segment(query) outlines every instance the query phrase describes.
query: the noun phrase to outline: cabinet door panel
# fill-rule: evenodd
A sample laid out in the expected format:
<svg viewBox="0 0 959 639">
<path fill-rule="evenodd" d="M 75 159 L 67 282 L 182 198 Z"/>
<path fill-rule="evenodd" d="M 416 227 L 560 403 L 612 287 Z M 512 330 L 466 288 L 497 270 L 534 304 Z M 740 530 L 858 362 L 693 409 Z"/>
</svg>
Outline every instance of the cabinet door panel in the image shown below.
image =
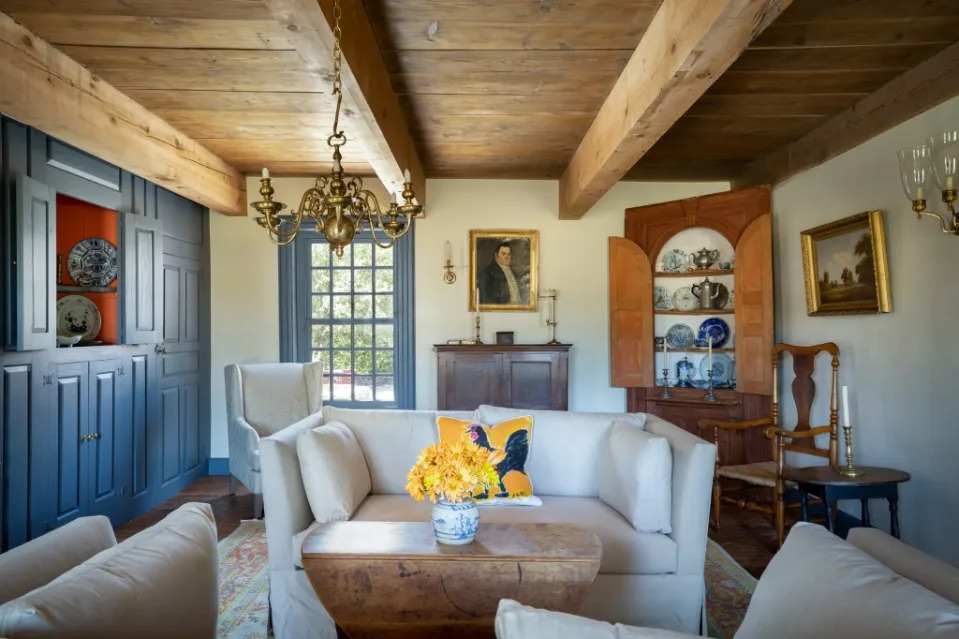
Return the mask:
<svg viewBox="0 0 959 639">
<path fill-rule="evenodd" d="M 123 215 L 123 276 L 122 281 L 124 296 L 124 344 L 142 344 L 157 342 L 160 336 L 160 325 L 163 319 L 161 297 L 161 255 L 162 240 L 160 221 L 132 215 Z"/>
<path fill-rule="evenodd" d="M 502 394 L 503 360 L 501 354 L 472 354 L 458 353 L 454 356 L 445 355 L 441 357 L 440 383 L 438 405 L 441 410 L 474 410 L 481 404 L 491 403 L 502 406 Z"/>
<path fill-rule="evenodd" d="M 196 469 L 200 463 L 199 418 L 199 385 L 195 383 L 185 384 L 181 387 L 181 411 L 180 415 L 181 425 L 181 438 L 182 458 L 181 471 L 185 473 Z"/>
<path fill-rule="evenodd" d="M 200 273 L 198 269 L 183 269 L 183 319 L 180 332 L 180 341 L 185 343 L 198 342 L 200 331 Z"/>
<path fill-rule="evenodd" d="M 117 482 L 116 463 L 118 434 L 117 430 L 116 407 L 118 393 L 117 370 L 119 363 L 116 359 L 90 362 L 90 434 L 96 434 L 100 436 L 86 444 L 90 449 L 92 467 L 89 479 L 91 483 L 91 501 L 89 514 L 108 512 L 115 505 L 114 500 L 118 499 L 119 493 Z"/>
<path fill-rule="evenodd" d="M 566 373 L 559 355 L 546 353 L 525 354 L 521 353 L 511 353 L 506 356 L 507 369 L 506 374 L 508 395 L 505 404 L 513 408 L 567 410 L 567 403 Z"/>
<path fill-rule="evenodd" d="M 162 482 L 167 482 L 177 478 L 180 468 L 180 390 L 178 386 L 161 389 L 161 456 Z"/>
<path fill-rule="evenodd" d="M 0 499 L 0 529 L 5 532 L 0 540 L 0 550 L 4 550 L 28 541 L 30 481 L 29 448 L 31 421 L 31 388 L 32 366 L 28 364 L 3 366 L 0 396 L 3 410 L 0 443 L 0 468 L 3 484 Z"/>
<path fill-rule="evenodd" d="M 654 385 L 654 342 L 653 287 L 650 260 L 644 251 L 631 240 L 611 236 L 608 241 L 609 249 L 609 300 L 611 385 L 618 387 L 645 387 Z"/>
<path fill-rule="evenodd" d="M 736 360 L 737 388 L 740 392 L 767 396 L 772 394 L 772 368 L 771 363 L 773 343 L 773 287 L 771 214 L 767 213 L 753 221 L 746 229 L 736 247 L 735 294 Z"/>
<path fill-rule="evenodd" d="M 52 444 L 56 449 L 57 470 L 55 487 L 56 499 L 55 527 L 60 526 L 83 514 L 87 499 L 88 483 L 83 481 L 88 465 L 85 454 L 88 449 L 81 439 L 90 432 L 88 428 L 88 367 L 86 363 L 60 365 L 57 370 L 56 389 L 56 399 L 57 441 Z"/>
<path fill-rule="evenodd" d="M 179 341 L 180 331 L 180 287 L 181 273 L 179 268 L 165 263 L 163 269 L 163 284 L 164 316 L 163 329 L 162 333 L 164 342 L 174 342 Z"/>
<path fill-rule="evenodd" d="M 131 417 L 131 441 L 132 457 L 130 466 L 131 472 L 130 484 L 132 496 L 137 496 L 145 492 L 149 488 L 148 461 L 148 442 L 147 419 L 148 402 L 147 397 L 148 388 L 147 355 L 142 355 L 132 356 L 131 369 L 131 381 L 132 391 L 131 402 L 132 408 Z"/>
<path fill-rule="evenodd" d="M 54 194 L 48 187 L 24 175 L 18 175 L 16 183 L 16 278 L 17 313 L 14 319 L 14 347 L 20 351 L 54 348 L 56 335 L 55 300 L 56 210 Z"/>
</svg>

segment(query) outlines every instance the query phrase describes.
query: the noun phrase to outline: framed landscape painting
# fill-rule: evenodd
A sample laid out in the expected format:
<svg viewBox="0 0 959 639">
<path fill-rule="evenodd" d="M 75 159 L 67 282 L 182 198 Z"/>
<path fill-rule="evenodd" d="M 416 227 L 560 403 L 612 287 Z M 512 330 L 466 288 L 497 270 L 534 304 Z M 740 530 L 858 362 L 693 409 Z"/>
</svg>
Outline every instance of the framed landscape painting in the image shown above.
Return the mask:
<svg viewBox="0 0 959 639">
<path fill-rule="evenodd" d="M 892 311 L 882 212 L 869 211 L 803 231 L 801 237 L 807 307 L 810 316 L 883 313 Z"/>
</svg>

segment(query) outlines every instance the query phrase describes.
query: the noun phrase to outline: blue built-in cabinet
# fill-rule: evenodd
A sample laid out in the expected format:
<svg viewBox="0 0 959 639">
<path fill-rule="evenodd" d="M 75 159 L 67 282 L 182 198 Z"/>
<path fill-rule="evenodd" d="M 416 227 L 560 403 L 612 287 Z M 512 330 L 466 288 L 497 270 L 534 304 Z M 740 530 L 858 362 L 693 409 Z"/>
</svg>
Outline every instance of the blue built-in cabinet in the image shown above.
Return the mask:
<svg viewBox="0 0 959 639">
<path fill-rule="evenodd" d="M 205 474 L 209 453 L 209 210 L 9 118 L 0 117 L 0 251 L 0 290 L 2 294 L 0 372 L 0 551 L 12 548 L 82 515 L 105 514 L 117 525 L 151 509 Z M 63 348 L 56 347 L 56 263 L 57 193 L 116 211 L 120 274 L 117 280 L 117 344 Z"/>
</svg>

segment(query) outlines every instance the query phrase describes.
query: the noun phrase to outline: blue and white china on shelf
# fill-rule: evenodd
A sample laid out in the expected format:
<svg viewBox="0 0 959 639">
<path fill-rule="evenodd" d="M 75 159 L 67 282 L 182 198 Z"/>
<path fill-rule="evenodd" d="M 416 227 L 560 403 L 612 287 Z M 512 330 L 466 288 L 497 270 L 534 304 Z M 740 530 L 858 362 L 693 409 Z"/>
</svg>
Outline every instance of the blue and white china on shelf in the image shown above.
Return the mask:
<svg viewBox="0 0 959 639">
<path fill-rule="evenodd" d="M 99 287 L 107 286 L 116 279 L 118 271 L 118 259 L 117 248 L 110 241 L 100 238 L 93 237 L 84 239 L 76 243 L 69 252 L 67 260 L 67 270 L 71 278 L 80 286 Z"/>
<path fill-rule="evenodd" d="M 57 335 L 72 336 L 80 335 L 80 342 L 88 342 L 95 339 L 101 328 L 101 316 L 95 304 L 89 298 L 79 295 L 67 295 L 57 301 Z"/>
<path fill-rule="evenodd" d="M 678 289 L 673 293 L 672 299 L 673 307 L 678 310 L 683 311 L 691 311 L 700 308 L 700 301 L 694 294 L 691 287 L 686 286 Z"/>
<path fill-rule="evenodd" d="M 663 271 L 669 273 L 679 273 L 688 271 L 690 262 L 689 257 L 685 252 L 680 249 L 671 249 L 664 254 L 662 262 L 663 264 Z"/>
<path fill-rule="evenodd" d="M 695 366 L 684 356 L 676 365 L 676 386 L 689 388 L 694 386 L 693 379 L 695 375 Z"/>
<path fill-rule="evenodd" d="M 712 356 L 712 361 L 713 381 L 714 387 L 722 387 L 728 385 L 733 373 L 733 360 L 727 354 L 714 352 Z M 709 357 L 703 357 L 700 363 L 699 368 L 700 376 L 704 379 L 708 379 L 709 361 Z"/>
<path fill-rule="evenodd" d="M 667 289 L 663 286 L 658 285 L 654 287 L 654 310 L 670 310 L 672 307 L 671 297 Z"/>
<path fill-rule="evenodd" d="M 730 337 L 730 330 L 728 324 L 723 320 L 719 318 L 708 318 L 699 325 L 697 339 L 707 343 L 711 337 L 713 348 L 720 348 L 724 346 Z"/>
<path fill-rule="evenodd" d="M 691 327 L 683 323 L 678 323 L 671 326 L 667 331 L 665 337 L 666 342 L 670 348 L 677 349 L 685 349 L 693 346 L 695 339 L 695 335 Z"/>
<path fill-rule="evenodd" d="M 734 290 L 730 288 L 728 295 L 728 299 L 725 305 L 724 304 L 724 308 L 729 309 L 734 309 Z"/>
</svg>

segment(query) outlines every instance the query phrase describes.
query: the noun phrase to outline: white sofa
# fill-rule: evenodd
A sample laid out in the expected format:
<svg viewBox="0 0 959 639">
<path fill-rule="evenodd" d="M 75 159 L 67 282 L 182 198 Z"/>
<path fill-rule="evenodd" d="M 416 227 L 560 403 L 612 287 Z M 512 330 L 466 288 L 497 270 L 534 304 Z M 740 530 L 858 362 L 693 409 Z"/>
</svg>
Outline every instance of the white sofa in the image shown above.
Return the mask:
<svg viewBox="0 0 959 639">
<path fill-rule="evenodd" d="M 959 570 L 933 558 L 875 528 L 853 528 L 845 541 L 816 525 L 801 522 L 792 528 L 782 548 L 774 557 L 758 583 L 735 639 L 819 639 L 827 636 L 877 639 L 959 638 Z M 534 609 L 509 600 L 501 600 L 496 616 L 497 639 L 554 639 L 561 636 L 582 639 L 681 639 L 692 636 L 655 629 L 602 623 L 582 617 Z"/>
<path fill-rule="evenodd" d="M 545 502 L 539 507 L 491 507 L 481 509 L 481 522 L 558 522 L 579 524 L 594 530 L 604 546 L 600 571 L 581 610 L 583 615 L 609 621 L 656 626 L 691 632 L 700 632 L 704 600 L 704 560 L 715 446 L 655 416 L 636 414 L 572 413 L 548 411 L 522 411 L 483 406 L 474 412 L 441 414 L 495 424 L 514 416 L 532 414 L 534 418 L 531 448 L 527 468 L 536 494 Z M 420 450 L 437 440 L 436 411 L 347 410 L 328 407 L 261 441 L 260 451 L 270 567 L 272 620 L 277 639 L 308 637 L 335 638 L 334 626 L 315 595 L 301 566 L 300 545 L 316 523 L 304 489 L 296 446 L 298 435 L 321 425 L 324 420 L 343 422 L 357 438 L 368 466 L 371 490 L 352 515 L 353 520 L 404 521 L 429 521 L 431 503 L 414 501 L 405 491 L 406 475 Z M 671 533 L 637 532 L 623 516 L 599 499 L 600 465 L 613 424 L 622 419 L 668 441 L 671 452 Z"/>
<path fill-rule="evenodd" d="M 212 639 L 216 634 L 218 610 L 218 561 L 216 528 L 211 506 L 202 502 L 183 505 L 156 524 L 117 545 L 109 520 L 102 516 L 82 517 L 0 555 L 0 636 L 10 638 L 107 639 L 136 637 L 142 639 Z"/>
</svg>

